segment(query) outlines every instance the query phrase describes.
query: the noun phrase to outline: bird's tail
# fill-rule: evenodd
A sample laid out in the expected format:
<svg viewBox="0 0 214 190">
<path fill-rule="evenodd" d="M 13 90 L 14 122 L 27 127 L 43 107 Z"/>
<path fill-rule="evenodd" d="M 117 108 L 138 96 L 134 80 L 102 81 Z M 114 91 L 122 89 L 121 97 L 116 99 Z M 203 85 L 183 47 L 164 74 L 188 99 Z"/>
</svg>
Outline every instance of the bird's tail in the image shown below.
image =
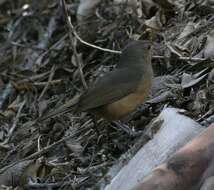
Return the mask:
<svg viewBox="0 0 214 190">
<path fill-rule="evenodd" d="M 53 117 L 58 116 L 62 114 L 67 113 L 73 110 L 75 110 L 76 107 L 78 102 L 79 96 L 75 96 L 75 97 L 61 106 L 60 107 L 53 110 L 38 118 L 37 121 L 37 122 L 41 122 Z"/>
</svg>

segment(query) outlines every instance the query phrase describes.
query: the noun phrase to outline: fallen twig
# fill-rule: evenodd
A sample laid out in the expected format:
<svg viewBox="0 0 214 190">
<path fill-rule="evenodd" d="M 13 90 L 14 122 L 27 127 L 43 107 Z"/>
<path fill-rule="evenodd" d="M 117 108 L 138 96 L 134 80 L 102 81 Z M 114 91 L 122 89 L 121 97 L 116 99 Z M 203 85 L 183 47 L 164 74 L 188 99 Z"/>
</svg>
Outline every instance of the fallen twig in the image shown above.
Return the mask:
<svg viewBox="0 0 214 190">
<path fill-rule="evenodd" d="M 75 58 L 76 63 L 77 63 L 81 79 L 82 82 L 85 89 L 89 88 L 88 87 L 84 77 L 82 68 L 78 55 L 75 44 L 74 39 L 72 33 L 73 35 L 73 24 L 72 26 L 71 21 L 66 8 L 65 2 L 66 1 L 62 0 L 62 7 L 66 18 L 66 22 L 68 27 L 69 33 L 70 42 L 73 50 L 73 54 Z"/>
<path fill-rule="evenodd" d="M 5 140 L 3 144 L 7 144 L 10 140 L 11 139 L 14 132 L 17 126 L 17 122 L 18 123 L 21 112 L 25 104 L 25 101 L 23 101 L 20 106 L 18 110 L 17 114 L 15 118 L 11 128 L 10 129 L 8 134 L 8 138 Z"/>
</svg>

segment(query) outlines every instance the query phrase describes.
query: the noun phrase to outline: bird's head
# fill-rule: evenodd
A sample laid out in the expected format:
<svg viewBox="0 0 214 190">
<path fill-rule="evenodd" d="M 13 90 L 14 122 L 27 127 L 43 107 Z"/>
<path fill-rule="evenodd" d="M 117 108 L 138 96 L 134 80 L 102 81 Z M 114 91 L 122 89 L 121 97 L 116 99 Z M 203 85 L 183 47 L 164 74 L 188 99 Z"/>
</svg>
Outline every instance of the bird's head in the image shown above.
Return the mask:
<svg viewBox="0 0 214 190">
<path fill-rule="evenodd" d="M 145 64 L 151 64 L 151 60 L 152 44 L 150 41 L 145 40 L 143 41 L 133 41 L 127 44 L 123 50 L 122 51 L 121 57 L 119 62 L 118 67 L 124 67 L 129 66 L 130 68 L 133 64 L 133 66 Z"/>
</svg>

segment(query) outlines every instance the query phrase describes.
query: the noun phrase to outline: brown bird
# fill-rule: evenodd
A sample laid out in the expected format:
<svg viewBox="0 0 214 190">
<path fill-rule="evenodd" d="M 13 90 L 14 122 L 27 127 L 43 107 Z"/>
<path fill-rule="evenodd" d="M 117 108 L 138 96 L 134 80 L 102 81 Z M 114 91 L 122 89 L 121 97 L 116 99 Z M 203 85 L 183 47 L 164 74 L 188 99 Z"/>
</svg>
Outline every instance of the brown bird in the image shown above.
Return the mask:
<svg viewBox="0 0 214 190">
<path fill-rule="evenodd" d="M 88 89 L 85 93 L 81 95 L 77 103 L 74 106 L 74 103 L 67 103 L 54 111 L 51 112 L 44 116 L 39 119 L 41 121 L 59 114 L 67 112 L 71 110 L 75 110 L 79 112 L 84 112 L 86 111 L 94 114 L 99 117 L 112 121 L 113 120 L 118 120 L 122 118 L 131 112 L 135 110 L 137 106 L 141 105 L 146 99 L 149 93 L 150 89 L 152 83 L 153 73 L 151 62 L 151 43 L 148 41 L 133 41 L 126 46 L 122 51 L 121 57 L 115 69 L 102 77 L 96 82 L 91 86 Z"/>
</svg>

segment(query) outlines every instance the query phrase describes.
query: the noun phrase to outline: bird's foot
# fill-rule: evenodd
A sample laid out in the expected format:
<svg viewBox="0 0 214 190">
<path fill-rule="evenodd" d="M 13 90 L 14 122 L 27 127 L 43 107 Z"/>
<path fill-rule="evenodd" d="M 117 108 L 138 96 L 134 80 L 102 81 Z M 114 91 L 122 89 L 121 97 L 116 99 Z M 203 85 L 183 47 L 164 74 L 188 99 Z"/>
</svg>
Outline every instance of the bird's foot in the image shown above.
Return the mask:
<svg viewBox="0 0 214 190">
<path fill-rule="evenodd" d="M 127 125 L 123 123 L 119 122 L 112 122 L 113 125 L 121 129 L 122 130 L 131 137 L 137 137 L 142 135 L 143 131 L 136 131 L 132 129 Z"/>
</svg>

